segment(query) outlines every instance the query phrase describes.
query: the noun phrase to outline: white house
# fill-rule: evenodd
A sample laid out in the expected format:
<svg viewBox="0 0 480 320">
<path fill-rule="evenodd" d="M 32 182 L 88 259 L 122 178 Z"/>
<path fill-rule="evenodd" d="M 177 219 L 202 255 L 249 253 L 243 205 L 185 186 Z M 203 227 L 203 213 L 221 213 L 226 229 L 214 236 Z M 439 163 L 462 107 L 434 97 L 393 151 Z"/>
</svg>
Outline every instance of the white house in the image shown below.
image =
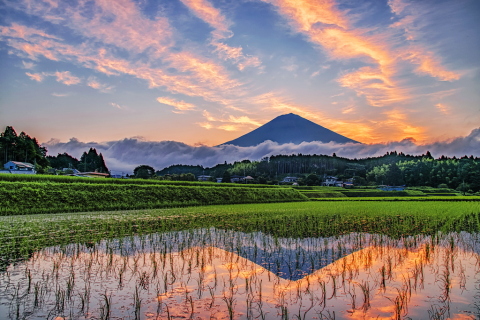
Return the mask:
<svg viewBox="0 0 480 320">
<path fill-rule="evenodd" d="M 326 176 L 324 181 L 322 182 L 322 186 L 336 186 L 338 179 L 337 177 L 331 176 Z"/>
<path fill-rule="evenodd" d="M 9 172 L 15 174 L 36 174 L 35 167 L 34 165 L 29 163 L 23 162 L 14 161 L 10 161 L 4 164 L 4 172 L 8 171 Z"/>
<path fill-rule="evenodd" d="M 298 178 L 296 177 L 286 177 L 280 182 L 285 183 L 293 183 L 297 182 Z"/>
<path fill-rule="evenodd" d="M 208 175 L 200 175 L 197 177 L 198 181 L 210 181 L 208 180 L 212 177 Z"/>
</svg>

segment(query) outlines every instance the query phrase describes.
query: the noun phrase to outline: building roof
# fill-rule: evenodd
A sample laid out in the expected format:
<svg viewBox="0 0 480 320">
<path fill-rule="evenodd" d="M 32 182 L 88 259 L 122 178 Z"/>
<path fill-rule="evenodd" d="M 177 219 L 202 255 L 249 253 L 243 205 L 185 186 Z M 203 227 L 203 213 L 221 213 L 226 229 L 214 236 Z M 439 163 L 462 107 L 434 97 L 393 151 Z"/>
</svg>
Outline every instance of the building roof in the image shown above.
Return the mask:
<svg viewBox="0 0 480 320">
<path fill-rule="evenodd" d="M 34 165 L 30 163 L 14 161 L 8 161 L 14 164 L 18 167 L 31 168 L 33 169 L 34 167 Z"/>
</svg>

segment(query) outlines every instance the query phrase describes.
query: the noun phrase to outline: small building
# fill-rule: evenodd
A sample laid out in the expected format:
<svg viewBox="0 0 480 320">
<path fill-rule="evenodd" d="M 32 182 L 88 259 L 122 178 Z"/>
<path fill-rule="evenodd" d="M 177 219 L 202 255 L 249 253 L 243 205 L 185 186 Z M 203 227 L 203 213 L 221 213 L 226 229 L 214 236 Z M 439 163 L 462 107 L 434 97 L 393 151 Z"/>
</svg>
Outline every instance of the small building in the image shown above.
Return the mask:
<svg viewBox="0 0 480 320">
<path fill-rule="evenodd" d="M 2 173 L 6 173 L 8 172 L 14 174 L 36 174 L 35 167 L 33 164 L 25 162 L 11 161 L 8 162 L 4 164 L 4 169 L 6 170 L 2 170 Z"/>
<path fill-rule="evenodd" d="M 280 182 L 285 183 L 296 183 L 298 180 L 298 178 L 296 177 L 286 177 Z"/>
<path fill-rule="evenodd" d="M 223 180 L 223 178 L 216 178 L 216 181 L 217 183 L 221 183 Z"/>
<path fill-rule="evenodd" d="M 231 178 L 231 182 L 235 182 L 235 183 L 244 181 L 245 177 L 243 176 L 236 175 L 232 175 Z"/>
<path fill-rule="evenodd" d="M 343 187 L 344 185 L 344 181 L 338 180 L 335 182 L 335 186 L 338 187 Z"/>
<path fill-rule="evenodd" d="M 250 176 L 247 176 L 244 178 L 247 183 L 250 182 L 254 181 L 254 178 Z"/>
<path fill-rule="evenodd" d="M 323 183 L 322 181 L 322 186 L 336 186 L 338 179 L 337 177 L 331 176 L 326 176 L 324 179 Z"/>
<path fill-rule="evenodd" d="M 211 177 L 212 176 L 206 175 L 200 175 L 197 177 L 198 181 L 209 181 Z"/>
</svg>

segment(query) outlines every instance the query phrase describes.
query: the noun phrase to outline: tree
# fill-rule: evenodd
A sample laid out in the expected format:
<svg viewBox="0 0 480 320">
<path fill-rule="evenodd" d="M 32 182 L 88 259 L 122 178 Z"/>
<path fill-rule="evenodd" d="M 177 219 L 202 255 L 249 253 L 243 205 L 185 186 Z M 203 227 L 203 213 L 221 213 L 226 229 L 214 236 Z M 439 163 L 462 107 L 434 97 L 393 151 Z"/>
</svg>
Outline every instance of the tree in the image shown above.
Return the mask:
<svg viewBox="0 0 480 320">
<path fill-rule="evenodd" d="M 307 177 L 304 181 L 307 186 L 312 186 L 319 185 L 321 181 L 316 174 L 311 174 L 307 176 Z"/>
<path fill-rule="evenodd" d="M 393 186 L 397 185 L 402 185 L 404 184 L 404 180 L 402 174 L 402 172 L 396 163 L 391 163 L 389 167 L 387 173 L 386 171 L 385 179 L 386 183 Z"/>
<path fill-rule="evenodd" d="M 148 179 L 154 176 L 155 174 L 155 169 L 152 167 L 148 165 L 139 165 L 141 166 L 137 166 L 134 170 L 134 174 L 135 178 Z"/>
<path fill-rule="evenodd" d="M 47 156 L 47 158 L 50 163 L 51 167 L 56 169 L 61 170 L 64 168 L 76 169 L 80 169 L 80 161 L 72 156 L 65 152 L 66 153 L 60 154 L 60 153 L 56 156 Z"/>
<path fill-rule="evenodd" d="M 222 182 L 225 183 L 230 183 L 231 181 L 231 176 L 229 171 L 227 170 L 226 170 L 223 175 Z"/>
<path fill-rule="evenodd" d="M 79 166 L 79 170 L 86 172 L 92 172 L 109 173 L 108 167 L 107 169 L 102 153 L 98 154 L 95 148 L 90 148 L 88 152 L 84 152 L 81 157 Z"/>
</svg>

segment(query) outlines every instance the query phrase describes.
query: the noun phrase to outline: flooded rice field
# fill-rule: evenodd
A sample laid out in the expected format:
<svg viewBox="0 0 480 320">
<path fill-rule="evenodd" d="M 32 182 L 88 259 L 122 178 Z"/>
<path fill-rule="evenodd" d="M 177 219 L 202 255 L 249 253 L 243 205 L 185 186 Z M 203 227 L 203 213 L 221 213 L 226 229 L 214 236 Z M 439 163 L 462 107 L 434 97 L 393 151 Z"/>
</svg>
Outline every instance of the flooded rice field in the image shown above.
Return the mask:
<svg viewBox="0 0 480 320">
<path fill-rule="evenodd" d="M 0 274 L 0 314 L 9 319 L 289 319 L 480 319 L 480 235 L 465 233 L 439 234 L 435 237 L 422 235 L 393 239 L 383 235 L 356 233 L 330 238 L 309 238 L 303 239 L 277 238 L 261 233 L 244 233 L 211 228 L 129 237 L 95 243 L 73 244 L 61 247 L 51 247 L 34 253 L 29 260 L 13 265 Z"/>
</svg>

